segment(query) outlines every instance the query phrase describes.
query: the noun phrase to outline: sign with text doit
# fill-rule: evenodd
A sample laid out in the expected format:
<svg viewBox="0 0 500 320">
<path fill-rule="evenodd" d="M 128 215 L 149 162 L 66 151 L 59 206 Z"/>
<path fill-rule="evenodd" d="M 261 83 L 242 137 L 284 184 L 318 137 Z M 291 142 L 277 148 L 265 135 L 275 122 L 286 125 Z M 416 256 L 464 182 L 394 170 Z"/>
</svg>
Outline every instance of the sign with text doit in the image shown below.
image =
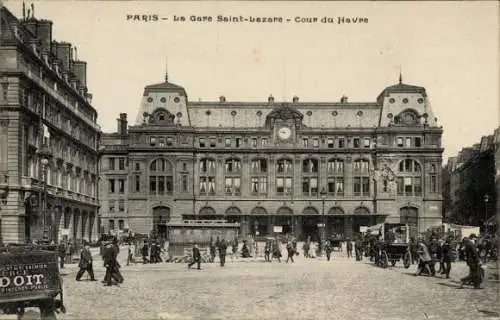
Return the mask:
<svg viewBox="0 0 500 320">
<path fill-rule="evenodd" d="M 36 298 L 51 297 L 56 295 L 59 289 L 59 277 L 56 254 L 52 252 L 34 251 L 30 252 L 16 252 L 4 253 L 0 255 L 0 302 L 4 302 L 22 300 L 28 300 L 32 298 Z"/>
</svg>

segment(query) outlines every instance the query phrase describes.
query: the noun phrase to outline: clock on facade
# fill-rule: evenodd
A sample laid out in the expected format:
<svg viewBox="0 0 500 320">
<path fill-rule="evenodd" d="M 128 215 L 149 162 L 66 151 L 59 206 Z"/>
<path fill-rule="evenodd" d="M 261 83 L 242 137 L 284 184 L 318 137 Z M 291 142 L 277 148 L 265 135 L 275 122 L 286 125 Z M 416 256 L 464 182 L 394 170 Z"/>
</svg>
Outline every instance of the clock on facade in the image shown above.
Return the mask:
<svg viewBox="0 0 500 320">
<path fill-rule="evenodd" d="M 280 139 L 285 140 L 289 139 L 291 135 L 291 131 L 290 128 L 286 127 L 281 127 L 278 132 L 278 135 Z"/>
</svg>

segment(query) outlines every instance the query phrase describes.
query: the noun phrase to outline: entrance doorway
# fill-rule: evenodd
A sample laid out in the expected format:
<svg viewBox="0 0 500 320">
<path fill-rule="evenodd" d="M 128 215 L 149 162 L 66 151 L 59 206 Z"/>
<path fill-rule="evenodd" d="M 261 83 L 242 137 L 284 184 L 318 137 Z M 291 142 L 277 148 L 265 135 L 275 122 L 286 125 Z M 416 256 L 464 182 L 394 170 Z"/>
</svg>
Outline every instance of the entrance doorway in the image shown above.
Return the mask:
<svg viewBox="0 0 500 320">
<path fill-rule="evenodd" d="M 303 216 L 302 219 L 302 240 L 306 240 L 309 236 L 311 239 L 311 241 L 319 241 L 320 237 L 320 231 L 318 227 L 318 223 L 321 223 L 321 220 L 319 216 Z"/>
<path fill-rule="evenodd" d="M 166 226 L 170 219 L 170 208 L 162 206 L 157 207 L 153 208 L 153 232 L 158 236 L 163 239 L 167 239 L 167 226 Z"/>
</svg>

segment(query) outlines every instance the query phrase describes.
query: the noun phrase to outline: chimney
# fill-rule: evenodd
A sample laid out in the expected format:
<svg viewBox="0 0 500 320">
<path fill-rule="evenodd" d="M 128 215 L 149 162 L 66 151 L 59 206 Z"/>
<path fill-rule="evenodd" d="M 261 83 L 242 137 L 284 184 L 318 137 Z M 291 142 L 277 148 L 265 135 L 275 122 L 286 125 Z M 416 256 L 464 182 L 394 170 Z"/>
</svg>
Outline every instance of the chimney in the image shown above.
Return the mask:
<svg viewBox="0 0 500 320">
<path fill-rule="evenodd" d="M 294 96 L 293 99 L 293 103 L 298 103 L 299 99 L 299 97 L 298 96 Z"/>
<path fill-rule="evenodd" d="M 73 61 L 73 70 L 72 70 L 74 74 L 79 81 L 81 86 L 83 87 L 87 87 L 86 76 L 86 69 L 87 63 L 84 61 Z"/>
<path fill-rule="evenodd" d="M 341 103 L 347 103 L 348 101 L 348 97 L 344 95 L 343 95 L 340 100 Z"/>
<path fill-rule="evenodd" d="M 71 64 L 72 58 L 72 56 L 71 43 L 62 42 L 60 43 L 56 43 L 56 55 L 57 57 L 61 62 L 63 70 L 65 70 L 69 71 L 71 67 L 70 62 Z"/>
<path fill-rule="evenodd" d="M 274 101 L 274 97 L 271 95 L 273 94 L 269 95 L 268 100 L 269 103 L 273 103 Z"/>
<path fill-rule="evenodd" d="M 35 38 L 36 38 L 37 34 L 37 21 L 34 19 L 28 19 L 23 21 L 23 25 L 32 33 Z"/>
<path fill-rule="evenodd" d="M 227 101 L 226 100 L 225 96 L 220 96 L 219 98 L 219 102 L 223 103 Z"/>
<path fill-rule="evenodd" d="M 41 50 L 44 51 L 50 51 L 51 47 L 52 39 L 52 26 L 53 22 L 48 20 L 38 20 L 37 23 L 37 38 L 40 40 L 41 44 Z"/>
<path fill-rule="evenodd" d="M 118 120 L 117 118 L 118 128 L 117 126 L 118 132 L 118 134 L 122 135 L 126 135 L 127 133 L 127 128 L 128 124 L 127 119 L 127 113 L 120 113 L 119 118 Z"/>
</svg>

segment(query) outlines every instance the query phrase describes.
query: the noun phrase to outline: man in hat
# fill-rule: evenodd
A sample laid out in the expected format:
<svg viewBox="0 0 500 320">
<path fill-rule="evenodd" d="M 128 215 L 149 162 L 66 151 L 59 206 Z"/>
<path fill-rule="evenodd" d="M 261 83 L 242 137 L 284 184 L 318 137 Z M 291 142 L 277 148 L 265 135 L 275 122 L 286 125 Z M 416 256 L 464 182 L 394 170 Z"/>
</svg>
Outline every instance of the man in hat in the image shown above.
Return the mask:
<svg viewBox="0 0 500 320">
<path fill-rule="evenodd" d="M 103 258 L 104 260 L 104 264 L 106 271 L 105 277 L 103 281 L 107 287 L 112 285 L 112 278 L 119 283 L 123 283 L 123 278 L 119 271 L 119 265 L 117 259 L 117 252 L 112 243 L 110 242 L 106 242 L 106 246 L 104 250 Z"/>
<path fill-rule="evenodd" d="M 76 276 L 76 281 L 81 281 L 81 277 L 82 277 L 85 271 L 87 271 L 87 272 L 90 277 L 90 281 L 97 281 L 94 276 L 93 269 L 93 264 L 92 253 L 91 255 L 89 244 L 85 241 L 84 246 L 84 247 L 81 252 L 79 266 L 80 270 L 78 272 Z"/>
<path fill-rule="evenodd" d="M 218 250 L 219 248 L 219 252 L 220 266 L 223 267 L 224 267 L 227 250 L 227 245 L 224 239 L 222 239 L 219 243 Z"/>
<path fill-rule="evenodd" d="M 201 256 L 200 251 L 197 245 L 198 244 L 194 244 L 192 251 L 192 255 L 193 261 L 188 264 L 188 269 L 190 269 L 192 265 L 197 264 L 197 269 L 200 270 L 201 270 Z"/>
<path fill-rule="evenodd" d="M 478 254 L 477 248 L 475 244 L 476 234 L 471 234 L 469 238 L 465 237 L 463 241 L 464 243 L 464 250 L 466 262 L 469 267 L 469 275 L 461 279 L 462 285 L 466 283 L 472 283 L 475 289 L 480 289 L 480 285 L 482 281 L 480 261 L 479 252 Z"/>
</svg>

